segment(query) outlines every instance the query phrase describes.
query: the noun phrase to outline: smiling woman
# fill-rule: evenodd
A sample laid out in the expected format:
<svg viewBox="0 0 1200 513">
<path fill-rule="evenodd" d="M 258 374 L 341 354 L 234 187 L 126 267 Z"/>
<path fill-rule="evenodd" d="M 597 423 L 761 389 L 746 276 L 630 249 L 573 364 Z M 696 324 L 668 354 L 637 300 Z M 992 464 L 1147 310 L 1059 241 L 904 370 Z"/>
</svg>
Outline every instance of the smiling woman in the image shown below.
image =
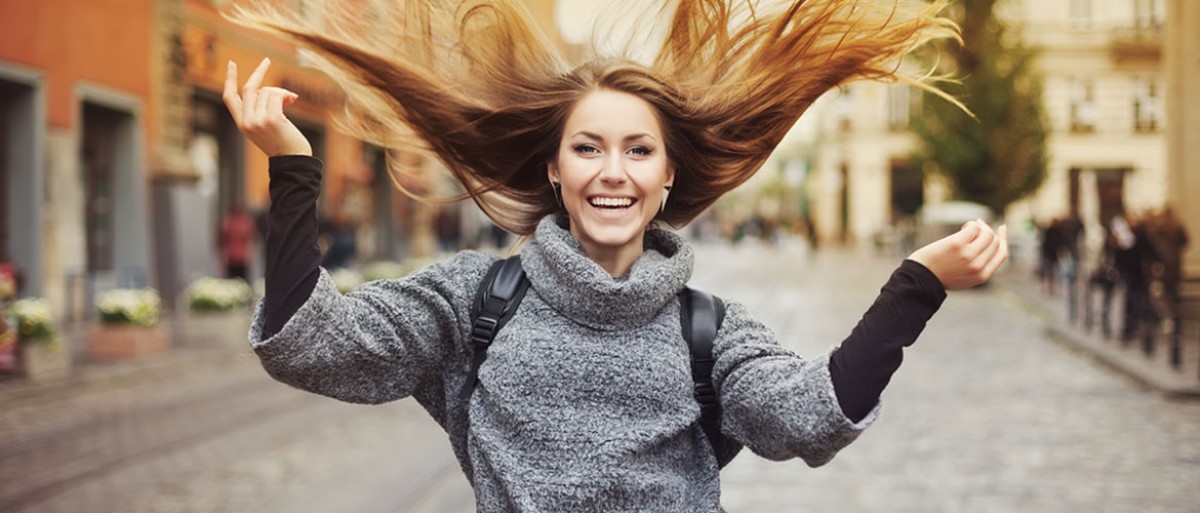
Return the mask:
<svg viewBox="0 0 1200 513">
<path fill-rule="evenodd" d="M 356 2 L 319 28 L 269 8 L 236 11 L 236 20 L 286 36 L 323 54 L 325 67 L 349 93 L 348 131 L 383 146 L 424 150 L 441 160 L 494 222 L 531 239 L 514 260 L 468 250 L 400 278 L 368 282 L 343 296 L 319 262 L 315 208 L 322 164 L 282 109 L 299 98 L 294 92 L 262 84 L 269 62 L 264 61 L 238 90 L 237 66 L 230 62 L 224 100 L 244 134 L 270 156 L 271 202 L 267 243 L 266 292 L 251 326 L 251 343 L 270 375 L 294 386 L 347 401 L 377 403 L 414 396 L 446 431 L 481 512 L 572 511 L 720 511 L 720 469 L 742 445 L 769 459 L 800 458 L 813 467 L 824 464 L 875 420 L 882 390 L 949 290 L 987 281 L 1007 257 L 1006 231 L 975 222 L 918 250 L 899 265 L 873 306 L 836 350 L 809 360 L 780 347 L 773 333 L 736 302 L 709 301 L 686 290 L 693 264 L 691 247 L 668 227 L 683 225 L 755 173 L 799 116 L 827 89 L 856 78 L 904 80 L 894 61 L 926 40 L 956 36 L 955 26 L 922 0 L 809 0 L 783 1 L 681 0 L 662 3 L 668 34 L 651 65 L 601 56 L 573 68 L 566 66 L 515 0 L 466 0 L 447 10 L 445 1 L 392 1 L 375 6 L 374 24 L 365 27 Z M 513 302 L 492 294 L 516 290 Z"/>
</svg>

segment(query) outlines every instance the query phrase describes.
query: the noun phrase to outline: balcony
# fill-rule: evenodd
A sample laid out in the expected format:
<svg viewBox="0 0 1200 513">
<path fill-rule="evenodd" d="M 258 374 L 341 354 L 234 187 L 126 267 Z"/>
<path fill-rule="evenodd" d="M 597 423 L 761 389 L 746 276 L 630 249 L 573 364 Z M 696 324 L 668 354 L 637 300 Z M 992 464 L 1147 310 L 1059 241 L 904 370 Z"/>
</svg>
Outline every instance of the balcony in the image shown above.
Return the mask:
<svg viewBox="0 0 1200 513">
<path fill-rule="evenodd" d="M 1147 24 L 1129 27 L 1122 27 L 1112 31 L 1109 40 L 1109 47 L 1110 55 L 1114 63 L 1120 64 L 1137 63 L 1158 63 L 1161 59 L 1163 39 L 1163 27 L 1161 23 L 1156 22 Z"/>
</svg>

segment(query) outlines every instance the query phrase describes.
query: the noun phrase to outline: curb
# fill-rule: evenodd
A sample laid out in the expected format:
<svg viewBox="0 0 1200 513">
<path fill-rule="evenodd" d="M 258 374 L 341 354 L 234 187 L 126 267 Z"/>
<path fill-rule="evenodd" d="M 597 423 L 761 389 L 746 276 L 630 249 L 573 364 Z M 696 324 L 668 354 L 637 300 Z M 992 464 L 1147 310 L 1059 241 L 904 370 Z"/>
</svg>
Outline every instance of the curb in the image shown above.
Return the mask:
<svg viewBox="0 0 1200 513">
<path fill-rule="evenodd" d="M 1060 314 L 1038 299 L 1029 297 L 1029 291 L 1022 290 L 1022 285 L 1013 281 L 1021 279 L 1010 275 L 1008 279 L 995 283 L 1004 291 L 1037 317 L 1050 339 L 1094 361 L 1122 374 L 1143 386 L 1171 399 L 1200 400 L 1200 379 L 1193 379 L 1171 368 L 1164 363 L 1147 357 L 1134 347 L 1126 347 L 1116 340 L 1104 340 L 1088 334 L 1067 323 Z M 1166 348 L 1158 347 L 1156 351 L 1163 352 Z"/>
</svg>

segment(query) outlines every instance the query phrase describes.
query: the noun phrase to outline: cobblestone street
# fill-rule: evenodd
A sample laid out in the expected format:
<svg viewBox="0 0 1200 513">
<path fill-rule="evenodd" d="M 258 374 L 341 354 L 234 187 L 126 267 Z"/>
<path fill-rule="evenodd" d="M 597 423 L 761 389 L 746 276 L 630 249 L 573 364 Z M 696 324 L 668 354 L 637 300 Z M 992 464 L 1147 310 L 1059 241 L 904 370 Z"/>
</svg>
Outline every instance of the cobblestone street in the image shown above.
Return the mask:
<svg viewBox="0 0 1200 513">
<path fill-rule="evenodd" d="M 994 287 L 953 293 L 913 348 L 884 395 L 884 411 L 875 425 L 824 468 L 808 469 L 801 461 L 774 463 L 744 452 L 723 474 L 725 507 L 731 512 L 1149 512 L 1200 513 L 1200 401 L 1171 401 L 1048 339 L 1041 316 L 1006 285 L 1002 276 Z M 473 510 L 471 495 L 441 431 L 412 400 L 376 407 L 348 405 L 296 391 L 270 381 L 247 348 L 188 361 L 186 352 L 170 358 L 186 361 L 167 370 L 24 393 L 0 393 L 0 512 L 229 512 L 466 513 Z M 868 306 L 898 260 L 833 251 L 810 256 L 793 249 L 699 247 L 694 285 L 748 305 L 787 345 L 803 355 L 815 356 L 841 341 Z"/>
</svg>

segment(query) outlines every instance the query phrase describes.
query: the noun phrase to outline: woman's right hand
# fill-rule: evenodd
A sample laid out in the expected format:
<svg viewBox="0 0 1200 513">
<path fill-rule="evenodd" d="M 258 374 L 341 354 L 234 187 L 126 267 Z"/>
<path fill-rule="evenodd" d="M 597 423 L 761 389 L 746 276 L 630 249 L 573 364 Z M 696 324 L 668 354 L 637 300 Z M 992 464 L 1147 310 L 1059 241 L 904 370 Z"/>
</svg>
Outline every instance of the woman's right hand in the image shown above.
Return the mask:
<svg viewBox="0 0 1200 513">
<path fill-rule="evenodd" d="M 299 98 L 296 93 L 277 87 L 261 87 L 262 82 L 270 64 L 269 58 L 264 58 L 260 65 L 249 77 L 243 87 L 240 96 L 237 90 L 237 65 L 231 60 L 228 64 L 223 99 L 240 131 L 256 146 L 269 157 L 285 155 L 312 155 L 311 145 L 299 130 L 283 113 L 283 107 L 293 103 Z"/>
<path fill-rule="evenodd" d="M 966 223 L 958 232 L 931 243 L 915 251 L 909 258 L 923 265 L 933 273 L 947 290 L 965 289 L 988 281 L 1006 260 L 1008 255 L 1007 229 L 1004 225 L 994 232 L 984 221 L 978 220 Z"/>
</svg>

